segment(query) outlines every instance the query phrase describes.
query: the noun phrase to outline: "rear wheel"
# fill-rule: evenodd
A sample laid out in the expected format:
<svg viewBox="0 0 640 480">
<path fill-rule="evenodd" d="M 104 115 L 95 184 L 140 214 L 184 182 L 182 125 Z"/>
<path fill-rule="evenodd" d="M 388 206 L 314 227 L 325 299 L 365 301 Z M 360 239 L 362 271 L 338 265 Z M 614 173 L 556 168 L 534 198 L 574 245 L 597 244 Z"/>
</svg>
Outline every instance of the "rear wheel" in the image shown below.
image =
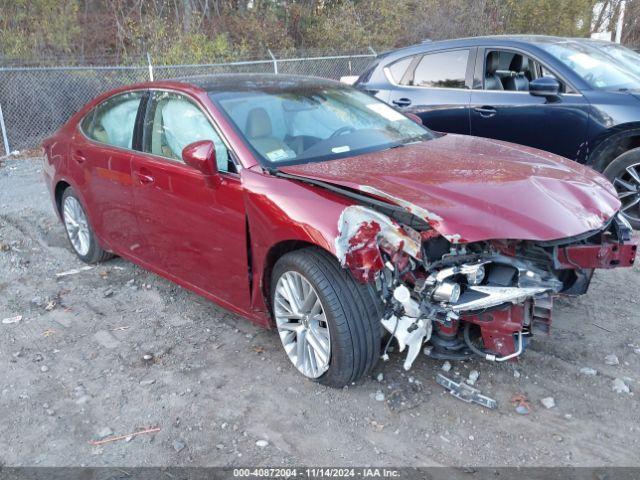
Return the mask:
<svg viewBox="0 0 640 480">
<path fill-rule="evenodd" d="M 621 212 L 635 229 L 640 229 L 640 148 L 636 148 L 621 155 L 612 161 L 602 173 L 613 183 L 622 204 Z"/>
<path fill-rule="evenodd" d="M 68 187 L 63 194 L 61 203 L 62 217 L 66 232 L 71 245 L 78 258 L 84 262 L 89 263 L 95 263 L 107 260 L 113 256 L 101 248 L 96 238 L 80 199 L 72 188 Z"/>
<path fill-rule="evenodd" d="M 306 377 L 331 387 L 343 387 L 369 373 L 379 358 L 381 333 L 380 320 L 380 303 L 371 285 L 363 285 L 356 282 L 347 270 L 341 268 L 336 259 L 328 253 L 315 248 L 305 248 L 285 255 L 277 262 L 273 270 L 271 298 L 277 330 L 286 353 L 293 365 Z"/>
</svg>

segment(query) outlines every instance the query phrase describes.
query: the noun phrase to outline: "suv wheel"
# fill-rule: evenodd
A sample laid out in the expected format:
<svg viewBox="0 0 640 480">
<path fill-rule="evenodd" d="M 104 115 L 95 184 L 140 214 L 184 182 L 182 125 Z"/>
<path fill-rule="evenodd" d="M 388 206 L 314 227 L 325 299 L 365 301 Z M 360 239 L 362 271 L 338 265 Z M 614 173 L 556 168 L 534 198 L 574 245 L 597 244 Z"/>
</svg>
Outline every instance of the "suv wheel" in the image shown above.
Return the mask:
<svg viewBox="0 0 640 480">
<path fill-rule="evenodd" d="M 333 256 L 316 248 L 305 248 L 285 255 L 278 260 L 272 274 L 271 303 L 277 330 L 286 354 L 298 371 L 308 378 L 328 386 L 343 387 L 369 373 L 379 358 L 381 339 L 381 315 L 380 302 L 372 286 L 360 284 L 354 280 L 350 273 L 341 267 Z"/>
<path fill-rule="evenodd" d="M 603 173 L 613 184 L 617 191 L 622 204 L 621 211 L 628 221 L 630 222 L 634 229 L 640 229 L 640 148 L 636 148 L 621 155 L 612 161 L 606 168 Z"/>
</svg>

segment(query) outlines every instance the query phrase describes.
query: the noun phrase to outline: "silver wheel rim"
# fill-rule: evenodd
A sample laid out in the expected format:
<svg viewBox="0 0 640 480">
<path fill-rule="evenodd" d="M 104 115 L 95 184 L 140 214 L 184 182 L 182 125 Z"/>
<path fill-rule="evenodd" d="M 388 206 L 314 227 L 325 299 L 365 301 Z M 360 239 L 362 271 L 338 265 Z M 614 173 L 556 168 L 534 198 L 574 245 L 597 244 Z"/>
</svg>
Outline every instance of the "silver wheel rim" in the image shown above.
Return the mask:
<svg viewBox="0 0 640 480">
<path fill-rule="evenodd" d="M 85 256 L 89 252 L 90 244 L 90 231 L 87 219 L 84 211 L 80 203 L 76 198 L 70 196 L 65 199 L 63 207 L 63 216 L 65 227 L 72 245 L 76 252 L 81 256 Z"/>
<path fill-rule="evenodd" d="M 302 374 L 309 378 L 317 378 L 326 372 L 329 367 L 331 351 L 331 345 L 330 334 L 324 308 L 314 288 L 304 276 L 294 271 L 287 271 L 280 276 L 275 289 L 274 310 L 277 328 L 284 348 L 290 360 Z"/>
<path fill-rule="evenodd" d="M 620 200 L 622 204 L 621 209 L 622 214 L 629 220 L 636 222 L 640 222 L 640 163 L 630 165 L 612 181 L 617 191 Z"/>
</svg>

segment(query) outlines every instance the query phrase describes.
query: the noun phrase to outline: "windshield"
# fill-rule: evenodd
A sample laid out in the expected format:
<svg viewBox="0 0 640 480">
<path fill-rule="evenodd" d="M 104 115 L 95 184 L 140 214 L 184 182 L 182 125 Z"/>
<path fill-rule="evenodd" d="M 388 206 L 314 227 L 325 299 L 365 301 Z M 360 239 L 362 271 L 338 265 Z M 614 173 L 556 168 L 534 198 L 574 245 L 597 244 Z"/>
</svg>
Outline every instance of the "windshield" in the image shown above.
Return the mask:
<svg viewBox="0 0 640 480">
<path fill-rule="evenodd" d="M 557 58 L 581 77 L 593 88 L 604 90 L 623 90 L 640 88 L 640 78 L 631 71 L 623 66 L 599 49 L 576 43 L 567 42 L 565 43 L 556 43 L 540 44 L 541 47 Z"/>
<path fill-rule="evenodd" d="M 434 134 L 389 106 L 359 91 L 340 87 L 318 87 L 269 91 L 256 90 L 242 91 L 210 92 L 209 96 L 227 116 L 261 160 L 271 166 L 286 165 L 339 158 L 389 148 L 433 138 Z"/>
<path fill-rule="evenodd" d="M 637 76 L 640 76 L 640 54 L 618 44 L 612 43 L 596 43 L 594 46 L 615 59 L 619 64 L 633 73 Z"/>
</svg>

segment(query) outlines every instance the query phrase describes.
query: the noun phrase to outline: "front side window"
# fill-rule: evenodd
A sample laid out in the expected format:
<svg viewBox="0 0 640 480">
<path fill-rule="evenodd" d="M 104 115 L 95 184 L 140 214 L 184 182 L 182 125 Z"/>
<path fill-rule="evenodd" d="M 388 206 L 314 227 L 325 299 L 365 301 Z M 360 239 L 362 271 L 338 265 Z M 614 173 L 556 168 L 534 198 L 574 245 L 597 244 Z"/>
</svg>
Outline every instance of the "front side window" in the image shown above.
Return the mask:
<svg viewBox="0 0 640 480">
<path fill-rule="evenodd" d="M 433 53 L 424 55 L 416 67 L 412 79 L 408 85 L 436 88 L 465 88 L 465 80 L 469 54 L 469 50 L 457 50 L 452 51 Z"/>
<path fill-rule="evenodd" d="M 577 74 L 589 85 L 593 88 L 603 90 L 621 90 L 640 89 L 640 77 L 620 64 L 613 61 L 611 57 L 603 52 L 588 46 L 572 42 L 562 43 L 541 43 L 540 46 Z"/>
<path fill-rule="evenodd" d="M 270 91 L 252 89 L 209 93 L 210 97 L 230 120 L 236 129 L 252 148 L 262 162 L 272 165 L 292 164 L 333 159 L 392 147 L 433 138 L 434 134 L 389 106 L 357 90 L 330 86 L 308 87 L 292 88 Z"/>
<path fill-rule="evenodd" d="M 90 139 L 113 146 L 131 149 L 136 118 L 141 99 L 144 94 L 143 90 L 116 95 L 110 98 L 99 105 L 83 119 L 81 126 L 82 130 Z"/>
<path fill-rule="evenodd" d="M 217 166 L 219 171 L 230 171 L 229 152 L 207 117 L 197 105 L 183 95 L 172 92 L 156 91 L 153 95 L 150 107 L 146 115 L 143 142 L 143 151 L 173 160 L 182 162 L 182 150 L 191 143 L 202 140 L 211 140 L 215 146 Z"/>
</svg>

